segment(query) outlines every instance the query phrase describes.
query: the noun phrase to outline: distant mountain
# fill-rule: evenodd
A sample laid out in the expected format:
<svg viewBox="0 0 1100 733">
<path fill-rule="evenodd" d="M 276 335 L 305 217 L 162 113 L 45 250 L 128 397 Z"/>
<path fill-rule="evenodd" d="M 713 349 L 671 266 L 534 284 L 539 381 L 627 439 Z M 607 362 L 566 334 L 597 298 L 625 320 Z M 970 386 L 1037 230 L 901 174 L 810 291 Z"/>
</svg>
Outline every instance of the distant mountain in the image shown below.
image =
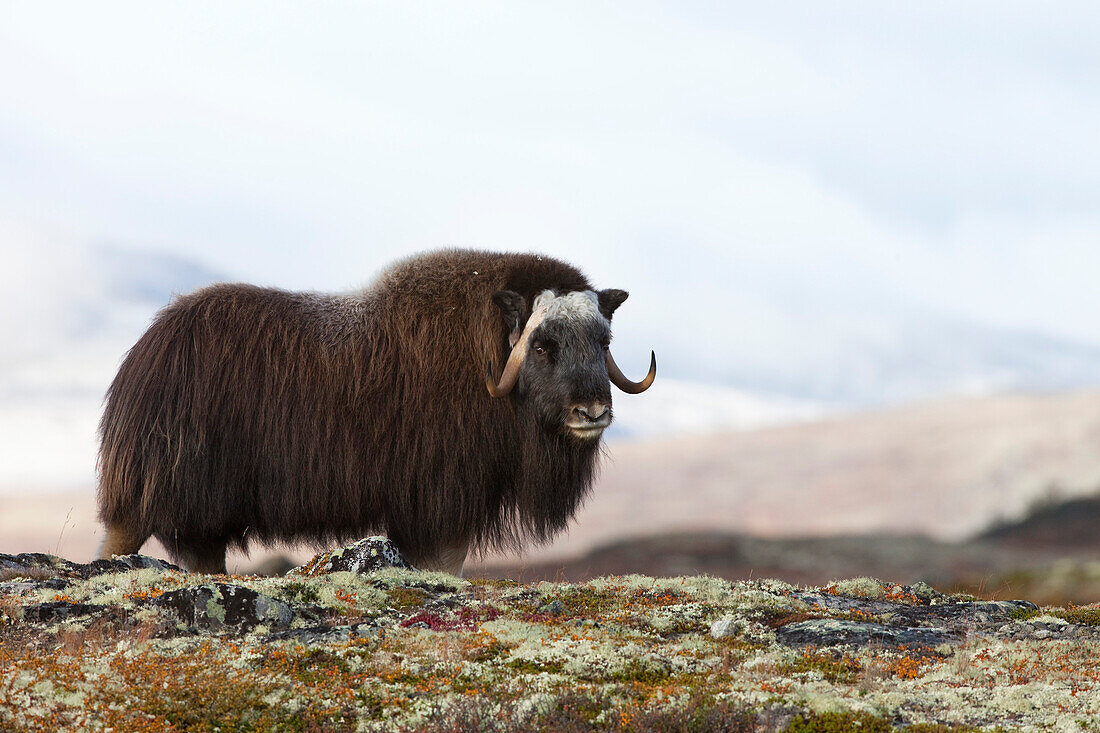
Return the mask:
<svg viewBox="0 0 1100 733">
<path fill-rule="evenodd" d="M 883 289 L 854 263 L 849 271 L 818 272 L 808 268 L 766 266 L 760 263 L 728 261 L 718 272 L 699 272 L 693 264 L 660 275 L 662 281 L 641 281 L 647 293 L 675 293 L 674 297 L 629 300 L 616 326 L 616 359 L 626 370 L 643 368 L 651 346 L 657 346 L 660 374 L 688 382 L 729 387 L 746 393 L 835 406 L 869 408 L 946 395 L 984 395 L 1009 390 L 1055 391 L 1100 386 L 1100 347 L 1043 334 L 992 326 L 937 308 L 934 293 L 924 303 Z"/>
<path fill-rule="evenodd" d="M 735 359 L 720 372 L 722 382 L 750 389 L 843 405 L 867 407 L 894 404 L 945 394 L 974 396 L 1014 390 L 1062 391 L 1100 385 L 1100 349 L 1034 333 L 997 329 L 935 314 L 901 317 L 880 329 L 861 329 L 858 321 L 833 325 L 832 347 L 800 359 L 796 352 L 786 360 L 759 362 L 750 353 Z M 820 341 L 822 331 L 816 330 L 815 339 Z M 810 323 L 806 331 L 815 332 Z"/>
</svg>

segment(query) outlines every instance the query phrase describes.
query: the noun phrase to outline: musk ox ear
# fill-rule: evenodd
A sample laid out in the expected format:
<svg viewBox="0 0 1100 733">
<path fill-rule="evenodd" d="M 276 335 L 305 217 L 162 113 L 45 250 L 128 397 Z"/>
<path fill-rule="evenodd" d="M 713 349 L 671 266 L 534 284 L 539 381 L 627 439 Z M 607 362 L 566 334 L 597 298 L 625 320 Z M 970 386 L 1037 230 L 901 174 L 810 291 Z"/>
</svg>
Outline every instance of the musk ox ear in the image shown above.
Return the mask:
<svg viewBox="0 0 1100 733">
<path fill-rule="evenodd" d="M 598 301 L 599 309 L 602 315 L 609 320 L 614 312 L 628 297 L 629 293 L 625 291 L 617 289 L 606 289 L 598 292 Z"/>
<path fill-rule="evenodd" d="M 492 300 L 500 309 L 502 317 L 510 332 L 510 344 L 514 346 L 520 335 L 524 324 L 523 315 L 526 309 L 525 299 L 519 294 L 510 290 L 501 290 L 493 294 Z"/>
</svg>

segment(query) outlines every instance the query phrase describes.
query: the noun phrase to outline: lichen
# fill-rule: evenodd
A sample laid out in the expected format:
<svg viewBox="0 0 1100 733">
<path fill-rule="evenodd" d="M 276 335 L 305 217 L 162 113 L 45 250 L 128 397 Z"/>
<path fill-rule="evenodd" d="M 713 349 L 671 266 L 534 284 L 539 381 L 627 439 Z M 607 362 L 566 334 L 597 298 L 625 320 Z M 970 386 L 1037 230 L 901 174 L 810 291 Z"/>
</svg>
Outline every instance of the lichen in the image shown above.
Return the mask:
<svg viewBox="0 0 1100 733">
<path fill-rule="evenodd" d="M 260 606 L 255 628 L 212 630 L 199 628 L 157 602 L 157 593 L 201 586 L 207 577 L 145 570 L 73 581 L 62 592 L 85 603 L 114 599 L 105 609 L 49 623 L 19 621 L 20 605 L 49 595 L 0 596 L 0 730 L 69 730 L 86 729 L 305 730 L 650 730 L 769 729 L 794 724 L 801 730 L 827 730 L 846 725 L 869 731 L 884 721 L 918 731 L 944 730 L 933 725 L 1069 730 L 1100 717 L 1100 633 L 1086 623 L 1096 608 L 1045 608 L 1013 623 L 1003 605 L 999 622 L 964 617 L 965 632 L 933 647 L 782 644 L 777 631 L 812 618 L 827 624 L 864 624 L 849 611 L 808 606 L 792 594 L 812 592 L 768 579 L 732 582 L 711 578 L 606 577 L 583 583 L 507 584 L 464 581 L 450 576 L 402 571 L 278 578 L 221 577 L 217 582 L 245 587 L 292 608 L 296 618 L 284 627 Z M 901 587 L 864 578 L 834 583 L 827 591 L 896 605 L 898 619 L 948 600 L 916 585 Z"/>
<path fill-rule="evenodd" d="M 826 590 L 841 595 L 856 598 L 862 598 L 878 600 L 883 598 L 887 595 L 882 583 L 877 579 L 866 577 L 860 577 L 848 580 L 836 581 L 826 586 Z"/>
</svg>

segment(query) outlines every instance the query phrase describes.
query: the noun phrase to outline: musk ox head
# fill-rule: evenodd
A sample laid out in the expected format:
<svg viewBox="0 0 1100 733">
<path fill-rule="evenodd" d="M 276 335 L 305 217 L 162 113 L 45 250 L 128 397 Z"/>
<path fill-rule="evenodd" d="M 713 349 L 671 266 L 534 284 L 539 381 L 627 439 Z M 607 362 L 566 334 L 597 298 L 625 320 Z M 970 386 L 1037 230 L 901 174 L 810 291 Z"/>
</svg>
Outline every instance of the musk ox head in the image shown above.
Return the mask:
<svg viewBox="0 0 1100 733">
<path fill-rule="evenodd" d="M 597 292 L 589 290 L 562 293 L 546 290 L 536 296 L 526 319 L 527 308 L 523 297 L 514 291 L 500 291 L 492 296 L 510 330 L 511 351 L 500 380 L 493 379 L 491 363 L 487 375 L 487 389 L 494 398 L 512 394 L 519 405 L 531 410 L 545 430 L 569 435 L 581 441 L 597 440 L 612 421 L 611 383 L 628 393 L 640 393 L 651 385 L 656 375 L 655 356 L 651 353 L 650 373 L 640 382 L 631 382 L 619 370 L 610 353 L 610 319 L 615 310 L 629 296 L 625 291 L 609 289 Z"/>
</svg>

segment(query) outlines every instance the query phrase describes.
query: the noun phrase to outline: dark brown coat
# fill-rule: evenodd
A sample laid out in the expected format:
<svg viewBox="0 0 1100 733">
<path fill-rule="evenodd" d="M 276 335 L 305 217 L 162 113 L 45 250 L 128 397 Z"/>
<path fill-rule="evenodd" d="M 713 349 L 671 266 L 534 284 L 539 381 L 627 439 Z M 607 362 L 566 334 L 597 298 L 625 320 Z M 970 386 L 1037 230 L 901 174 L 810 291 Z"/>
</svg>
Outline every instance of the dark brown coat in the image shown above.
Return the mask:
<svg viewBox="0 0 1100 733">
<path fill-rule="evenodd" d="M 135 552 L 148 536 L 157 536 L 176 557 L 195 569 L 218 569 L 227 546 L 282 541 L 336 542 L 385 531 L 415 564 L 453 546 L 485 550 L 547 540 L 570 521 L 593 478 L 599 441 L 584 443 L 531 425 L 512 399 L 492 399 L 485 391 L 485 363 L 491 355 L 499 367 L 508 356 L 508 329 L 491 297 L 499 290 L 517 291 L 529 305 L 541 290 L 569 291 L 591 289 L 585 277 L 572 266 L 544 256 L 443 250 L 398 262 L 362 292 L 343 295 L 300 293 L 243 285 L 214 285 L 172 301 L 126 356 L 108 392 L 101 426 L 98 496 L 100 517 L 109 530 L 103 553 Z"/>
</svg>

